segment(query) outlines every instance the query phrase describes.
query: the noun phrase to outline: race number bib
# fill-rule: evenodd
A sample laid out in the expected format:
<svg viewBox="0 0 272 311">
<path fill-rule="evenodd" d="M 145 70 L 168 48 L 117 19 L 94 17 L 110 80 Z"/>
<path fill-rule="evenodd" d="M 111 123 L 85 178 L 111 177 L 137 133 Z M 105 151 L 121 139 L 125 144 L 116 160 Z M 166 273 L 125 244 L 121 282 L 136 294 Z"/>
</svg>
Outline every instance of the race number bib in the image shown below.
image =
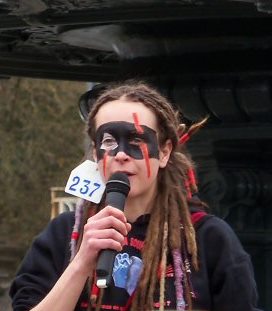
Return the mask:
<svg viewBox="0 0 272 311">
<path fill-rule="evenodd" d="M 103 181 L 99 172 L 98 167 L 96 163 L 89 160 L 87 160 L 81 164 L 74 169 L 72 171 L 69 178 L 65 188 L 65 192 L 73 195 L 87 200 L 95 203 L 99 203 L 103 195 L 105 189 L 105 185 Z"/>
</svg>

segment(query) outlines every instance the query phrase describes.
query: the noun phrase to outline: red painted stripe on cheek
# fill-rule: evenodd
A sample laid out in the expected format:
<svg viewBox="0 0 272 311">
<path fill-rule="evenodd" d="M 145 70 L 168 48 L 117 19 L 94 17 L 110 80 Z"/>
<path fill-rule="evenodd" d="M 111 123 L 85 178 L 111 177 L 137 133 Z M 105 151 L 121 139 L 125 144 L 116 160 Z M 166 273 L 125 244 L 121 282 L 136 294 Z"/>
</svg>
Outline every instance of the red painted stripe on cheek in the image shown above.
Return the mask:
<svg viewBox="0 0 272 311">
<path fill-rule="evenodd" d="M 147 170 L 147 177 L 149 178 L 151 176 L 151 172 L 150 161 L 148 151 L 147 145 L 144 143 L 140 145 L 141 150 L 143 154 L 143 158 L 144 157 Z"/>
<path fill-rule="evenodd" d="M 151 171 L 149 155 L 147 145 L 144 143 L 140 145 L 141 152 L 142 150 L 143 157 L 145 160 L 147 172 L 147 177 L 149 178 L 151 175 Z M 139 134 L 143 134 L 144 131 L 139 123 L 139 119 L 137 113 L 133 113 L 134 124 L 137 132 Z"/>
<path fill-rule="evenodd" d="M 103 159 L 103 174 L 105 178 L 106 176 L 106 172 L 107 160 L 108 156 L 108 152 L 107 150 L 104 154 Z"/>
</svg>

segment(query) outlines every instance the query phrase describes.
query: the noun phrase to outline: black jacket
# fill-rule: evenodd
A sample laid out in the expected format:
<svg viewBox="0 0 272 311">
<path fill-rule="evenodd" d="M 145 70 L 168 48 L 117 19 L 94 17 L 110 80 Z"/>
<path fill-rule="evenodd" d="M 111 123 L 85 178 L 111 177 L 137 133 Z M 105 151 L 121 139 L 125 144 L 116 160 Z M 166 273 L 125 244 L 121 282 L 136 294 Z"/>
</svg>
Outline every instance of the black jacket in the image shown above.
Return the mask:
<svg viewBox="0 0 272 311">
<path fill-rule="evenodd" d="M 224 311 L 257 311 L 257 292 L 251 262 L 249 256 L 243 249 L 238 239 L 231 228 L 222 220 L 214 216 L 208 215 L 198 223 L 196 232 L 199 254 L 200 268 L 198 272 L 192 271 L 192 282 L 196 297 L 193 301 L 193 307 L 197 310 Z M 41 301 L 54 285 L 69 263 L 70 251 L 70 238 L 74 221 L 74 213 L 64 213 L 51 221 L 44 231 L 35 239 L 30 249 L 27 253 L 13 282 L 10 291 L 14 311 L 25 311 L 30 309 Z M 145 233 L 149 219 L 148 214 L 138 218 L 132 227 L 122 253 L 128 254 L 127 258 L 133 258 L 140 257 L 140 251 L 145 237 Z M 123 288 L 115 287 L 107 289 L 102 306 L 108 311 L 113 305 L 116 310 L 122 310 L 121 306 L 125 305 L 129 295 L 124 284 Z M 170 262 L 167 268 L 166 281 L 166 308 L 175 309 L 175 295 L 173 271 Z M 75 310 L 86 310 L 84 306 L 85 293 L 83 293 Z M 158 307 L 158 291 L 154 299 L 154 308 Z"/>
</svg>

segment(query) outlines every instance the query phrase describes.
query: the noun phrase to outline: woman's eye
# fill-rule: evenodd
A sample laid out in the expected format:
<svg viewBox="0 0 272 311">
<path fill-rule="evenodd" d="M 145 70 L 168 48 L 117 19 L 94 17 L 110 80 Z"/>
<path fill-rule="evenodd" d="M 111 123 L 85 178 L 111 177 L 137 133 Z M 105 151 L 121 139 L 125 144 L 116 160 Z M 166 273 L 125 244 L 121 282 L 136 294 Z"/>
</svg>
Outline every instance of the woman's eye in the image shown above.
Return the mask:
<svg viewBox="0 0 272 311">
<path fill-rule="evenodd" d="M 138 137 L 133 137 L 135 138 L 130 139 L 130 144 L 137 145 L 139 145 L 145 142 L 144 141 L 142 138 Z"/>
<path fill-rule="evenodd" d="M 115 138 L 111 137 L 113 136 L 107 136 L 109 137 L 104 137 L 101 143 L 101 147 L 100 147 L 101 149 L 110 150 L 115 149 L 117 147 L 117 143 L 115 139 Z"/>
</svg>

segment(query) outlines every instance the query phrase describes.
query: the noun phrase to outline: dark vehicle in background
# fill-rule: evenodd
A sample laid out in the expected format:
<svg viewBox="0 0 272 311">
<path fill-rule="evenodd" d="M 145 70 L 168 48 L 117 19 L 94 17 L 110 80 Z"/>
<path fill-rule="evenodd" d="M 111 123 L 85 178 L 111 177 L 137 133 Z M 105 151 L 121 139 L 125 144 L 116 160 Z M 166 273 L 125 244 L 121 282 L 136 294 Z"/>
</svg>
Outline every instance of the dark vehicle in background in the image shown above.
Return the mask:
<svg viewBox="0 0 272 311">
<path fill-rule="evenodd" d="M 171 1 L 137 0 L 96 1 L 90 0 L 0 0 L 0 78 L 4 79 L 13 76 L 81 81 L 100 83 L 131 78 L 140 78 L 151 82 L 164 92 L 184 112 L 187 124 L 210 115 L 208 124 L 188 145 L 198 166 L 198 175 L 202 199 L 208 202 L 213 212 L 226 220 L 234 229 L 245 247 L 252 257 L 260 296 L 260 307 L 267 311 L 272 310 L 272 112 L 271 84 L 272 64 L 272 0 L 175 0 Z"/>
</svg>

